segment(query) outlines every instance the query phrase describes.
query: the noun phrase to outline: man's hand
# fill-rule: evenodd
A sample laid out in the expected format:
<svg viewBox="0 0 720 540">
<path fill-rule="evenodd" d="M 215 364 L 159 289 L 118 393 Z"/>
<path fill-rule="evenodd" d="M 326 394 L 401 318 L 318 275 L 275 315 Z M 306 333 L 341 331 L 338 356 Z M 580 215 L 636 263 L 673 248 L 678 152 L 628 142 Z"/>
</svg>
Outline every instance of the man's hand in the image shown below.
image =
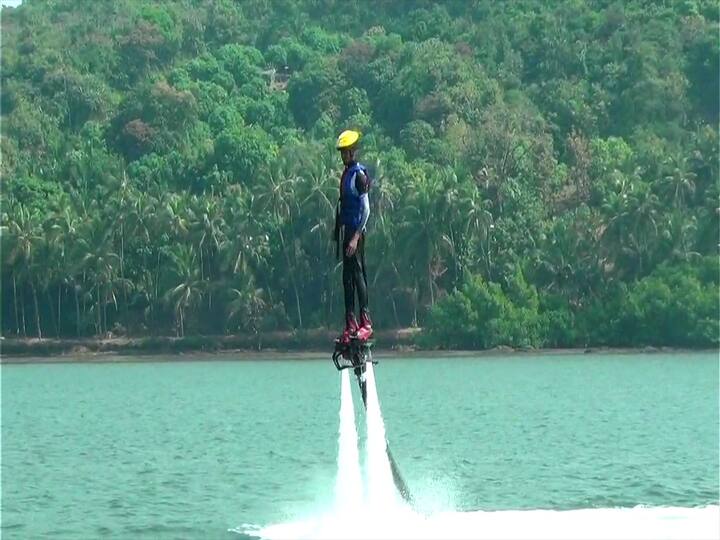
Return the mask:
<svg viewBox="0 0 720 540">
<path fill-rule="evenodd" d="M 360 234 L 357 230 L 349 242 L 345 252 L 347 257 L 352 257 L 356 251 L 360 235 Z"/>
</svg>

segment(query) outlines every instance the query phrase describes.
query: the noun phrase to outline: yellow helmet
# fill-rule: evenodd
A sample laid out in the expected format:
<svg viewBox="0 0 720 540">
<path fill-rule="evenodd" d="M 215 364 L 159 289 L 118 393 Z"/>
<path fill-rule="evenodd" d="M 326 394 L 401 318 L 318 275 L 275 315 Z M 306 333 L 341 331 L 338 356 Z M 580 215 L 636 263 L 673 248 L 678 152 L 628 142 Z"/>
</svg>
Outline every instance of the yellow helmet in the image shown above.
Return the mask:
<svg viewBox="0 0 720 540">
<path fill-rule="evenodd" d="M 351 148 L 357 143 L 361 135 L 360 132 L 355 131 L 351 130 L 347 130 L 342 132 L 339 136 L 337 140 L 336 147 L 339 150 Z"/>
</svg>

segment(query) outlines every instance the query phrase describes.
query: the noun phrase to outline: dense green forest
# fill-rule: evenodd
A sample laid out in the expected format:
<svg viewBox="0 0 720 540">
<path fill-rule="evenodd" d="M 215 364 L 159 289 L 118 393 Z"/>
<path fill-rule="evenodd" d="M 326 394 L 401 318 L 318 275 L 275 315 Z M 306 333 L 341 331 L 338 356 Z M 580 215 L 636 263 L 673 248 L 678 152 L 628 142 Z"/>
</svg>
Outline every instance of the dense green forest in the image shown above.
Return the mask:
<svg viewBox="0 0 720 540">
<path fill-rule="evenodd" d="M 716 0 L 512 1 L 205 0 L 84 2 L 75 0 L 27 0 L 17 9 L 2 9 L 2 332 L 4 336 L 194 335 L 342 327 L 341 271 L 331 239 L 341 163 L 333 144 L 340 130 L 362 130 L 361 158 L 373 176 L 367 251 L 371 310 L 376 328 L 422 327 L 424 345 L 450 347 L 631 345 L 718 346 L 719 121 L 719 8 Z"/>
</svg>

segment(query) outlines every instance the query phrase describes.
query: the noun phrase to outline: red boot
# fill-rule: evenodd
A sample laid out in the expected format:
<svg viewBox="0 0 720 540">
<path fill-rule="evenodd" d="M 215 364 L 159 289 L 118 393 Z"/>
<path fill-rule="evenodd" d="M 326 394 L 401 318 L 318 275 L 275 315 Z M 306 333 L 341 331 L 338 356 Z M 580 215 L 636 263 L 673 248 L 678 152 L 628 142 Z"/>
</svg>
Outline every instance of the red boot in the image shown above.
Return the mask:
<svg viewBox="0 0 720 540">
<path fill-rule="evenodd" d="M 350 344 L 350 339 L 358 330 L 358 324 L 356 319 L 354 313 L 350 313 L 346 315 L 346 324 L 345 328 L 343 332 L 339 338 L 339 342 L 344 345 Z"/>
<path fill-rule="evenodd" d="M 372 324 L 369 315 L 366 310 L 362 310 L 360 318 L 360 327 L 357 331 L 357 337 L 359 340 L 366 341 L 372 337 L 373 333 Z"/>
</svg>

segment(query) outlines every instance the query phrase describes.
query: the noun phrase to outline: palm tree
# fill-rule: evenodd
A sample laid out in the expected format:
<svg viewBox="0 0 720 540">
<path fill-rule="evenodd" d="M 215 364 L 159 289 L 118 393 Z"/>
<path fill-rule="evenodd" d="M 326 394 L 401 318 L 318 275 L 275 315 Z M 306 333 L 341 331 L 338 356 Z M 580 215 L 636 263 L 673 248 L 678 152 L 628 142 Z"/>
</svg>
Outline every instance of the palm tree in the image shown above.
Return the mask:
<svg viewBox="0 0 720 540">
<path fill-rule="evenodd" d="M 134 294 L 128 307 L 134 306 L 138 303 L 145 306 L 143 314 L 144 322 L 151 326 L 155 318 L 158 301 L 157 281 L 162 248 L 168 237 L 169 225 L 164 221 L 165 213 L 160 211 L 160 199 L 152 194 L 142 191 L 135 191 L 127 215 L 127 228 L 126 235 L 129 240 L 129 247 L 132 253 L 139 256 L 139 260 L 135 267 L 128 269 L 133 281 Z"/>
<path fill-rule="evenodd" d="M 233 285 L 229 292 L 232 299 L 227 305 L 226 328 L 234 323 L 244 330 L 249 330 L 256 334 L 259 332 L 259 324 L 262 319 L 262 315 L 267 305 L 264 296 L 264 290 L 256 286 L 254 275 L 248 271 L 240 274 L 236 274 L 229 282 Z"/>
<path fill-rule="evenodd" d="M 409 188 L 407 205 L 402 209 L 401 234 L 399 241 L 405 254 L 403 259 L 410 262 L 410 273 L 413 277 L 419 296 L 421 279 L 427 279 L 427 287 L 430 305 L 434 305 L 436 288 L 436 278 L 444 272 L 444 265 L 440 252 L 440 248 L 447 230 L 445 220 L 449 214 L 452 215 L 452 192 L 458 180 L 450 169 L 433 174 L 417 174 Z M 426 278 L 420 278 L 424 274 Z"/>
<path fill-rule="evenodd" d="M 694 241 L 696 237 L 698 228 L 696 216 L 686 215 L 680 209 L 675 209 L 666 216 L 662 221 L 660 237 L 661 239 L 661 245 L 665 248 L 665 252 L 659 255 L 660 260 L 664 260 L 668 258 L 683 261 L 688 261 L 701 257 L 700 253 L 694 249 Z"/>
<path fill-rule="evenodd" d="M 260 295 L 264 294 L 263 288 L 255 286 L 256 276 L 262 275 L 267 267 L 267 261 L 269 253 L 268 235 L 262 232 L 254 217 L 252 209 L 253 203 L 253 196 L 239 187 L 230 190 L 224 200 L 225 205 L 223 212 L 228 218 L 224 221 L 226 229 L 218 246 L 220 281 L 216 281 L 216 288 L 222 287 L 221 292 L 229 291 L 230 295 L 235 297 L 226 320 L 226 323 L 238 314 L 244 313 L 240 304 L 256 294 Z M 246 296 L 250 292 L 254 292 L 250 296 Z"/>
<path fill-rule="evenodd" d="M 271 164 L 266 181 L 259 184 L 257 201 L 260 209 L 268 214 L 270 229 L 277 235 L 286 265 L 286 270 L 289 276 L 295 299 L 298 326 L 302 328 L 303 324 L 298 283 L 296 277 L 297 260 L 291 262 L 289 246 L 282 229 L 287 226 L 293 234 L 294 218 L 298 209 L 298 202 L 296 197 L 292 195 L 294 186 L 297 181 L 297 177 L 293 175 L 291 164 L 281 157 Z M 296 252 L 293 248 L 293 259 Z"/>
<path fill-rule="evenodd" d="M 25 279 L 30 286 L 35 310 L 35 318 L 37 337 L 42 340 L 42 327 L 36 287 L 37 275 L 34 273 L 41 269 L 35 264 L 35 253 L 42 240 L 40 225 L 36 214 L 31 214 L 20 202 L 18 204 L 11 208 L 11 214 L 17 217 L 8 219 L 7 232 L 12 249 L 7 257 L 7 261 L 13 267 L 13 285 L 15 301 L 17 304 L 17 283 L 18 277 L 22 284 Z M 23 335 L 26 335 L 25 315 L 23 301 L 22 306 Z"/>
<path fill-rule="evenodd" d="M 63 208 L 52 215 L 49 221 L 46 236 L 53 253 L 53 260 L 55 264 L 53 270 L 57 284 L 57 318 L 58 322 L 62 321 L 62 292 L 69 287 L 75 288 L 76 282 L 72 265 L 73 255 L 72 248 L 76 245 L 79 220 L 70 204 L 66 204 Z M 79 306 L 76 292 L 76 331 L 78 335 L 80 326 L 79 315 Z M 58 335 L 60 330 L 58 325 Z"/>
<path fill-rule="evenodd" d="M 684 207 L 695 194 L 695 183 L 697 176 L 691 169 L 690 161 L 686 155 L 670 156 L 664 164 L 665 173 L 659 182 L 661 191 L 672 203 L 674 208 Z"/>
<path fill-rule="evenodd" d="M 64 238 L 63 245 L 66 264 L 65 275 L 66 285 L 72 288 L 75 305 L 75 317 L 76 335 L 78 338 L 81 334 L 80 296 L 84 297 L 87 292 L 83 289 L 85 282 L 85 277 L 82 260 L 84 256 L 79 239 L 81 226 L 84 219 L 89 219 L 84 198 L 76 190 L 70 190 L 68 197 L 68 204 L 56 217 L 55 227 L 58 235 Z"/>
<path fill-rule="evenodd" d="M 157 199 L 151 202 L 151 207 L 156 208 L 148 225 L 150 231 L 154 233 L 156 239 L 153 243 L 154 271 L 152 282 L 152 314 L 155 318 L 161 300 L 160 289 L 168 270 L 162 265 L 169 260 L 169 253 L 174 246 L 187 243 L 189 239 L 189 230 L 190 226 L 187 196 L 171 192 L 162 192 L 157 194 Z M 158 322 L 156 317 L 154 322 Z"/>
<path fill-rule="evenodd" d="M 590 293 L 600 278 L 601 261 L 597 253 L 590 217 L 582 208 L 553 221 L 542 243 L 535 252 L 535 261 L 536 279 L 540 288 L 547 292 L 556 294 L 566 299 L 573 308 L 578 308 L 586 295 Z"/>
<path fill-rule="evenodd" d="M 657 196 L 650 192 L 649 186 L 645 184 L 639 184 L 644 187 L 633 194 L 632 202 L 634 206 L 634 215 L 633 232 L 632 237 L 635 241 L 635 247 L 638 254 L 638 262 L 637 275 L 642 276 L 647 262 L 652 256 L 658 237 L 658 226 L 660 202 Z"/>
<path fill-rule="evenodd" d="M 440 246 L 444 247 L 443 254 L 448 267 L 452 266 L 450 284 L 455 285 L 461 283 L 465 272 L 474 273 L 483 272 L 487 279 L 491 273 L 490 236 L 494 226 L 494 220 L 491 212 L 492 202 L 484 197 L 479 189 L 472 182 L 459 182 L 455 176 L 449 176 L 444 183 L 444 193 L 438 201 L 439 206 L 437 210 L 443 217 L 441 226 L 443 231 Z"/>
<path fill-rule="evenodd" d="M 125 171 L 123 171 L 122 177 L 119 181 L 117 188 L 113 193 L 106 211 L 109 215 L 109 219 L 114 225 L 115 234 L 113 240 L 113 245 L 117 241 L 119 245 L 119 276 L 121 281 L 126 280 L 126 261 L 128 249 L 128 238 L 131 244 L 138 233 L 143 234 L 144 221 L 145 217 L 138 205 L 146 198 L 145 194 L 133 188 L 128 179 Z M 126 314 L 128 303 L 128 287 L 123 287 L 123 310 Z"/>
<path fill-rule="evenodd" d="M 649 185 L 644 182 L 638 180 L 621 183 L 619 192 L 611 193 L 601 207 L 606 220 L 602 230 L 602 242 L 606 251 L 615 262 L 620 264 L 632 278 L 642 275 L 649 257 L 658 237 L 658 216 L 659 200 L 655 194 L 651 193 Z"/>
<path fill-rule="evenodd" d="M 168 252 L 169 259 L 172 265 L 172 272 L 174 279 L 174 284 L 165 293 L 163 297 L 166 302 L 172 305 L 176 320 L 176 330 L 179 337 L 185 337 L 186 311 L 202 301 L 202 294 L 206 283 L 200 276 L 194 247 L 190 244 L 180 244 L 170 248 Z"/>
<path fill-rule="evenodd" d="M 17 269 L 16 271 L 17 260 L 11 260 L 9 256 L 5 256 L 0 262 L 2 265 L 2 272 L 3 278 L 8 273 L 12 274 L 13 287 L 13 301 L 15 329 L 15 335 L 20 335 L 20 322 L 18 309 L 17 290 Z M 5 212 L 3 212 L 0 224 L 0 252 L 8 254 L 16 253 L 16 237 L 9 233 L 11 217 Z"/>
<path fill-rule="evenodd" d="M 56 313 L 53 306 L 54 302 L 51 290 L 53 285 L 58 282 L 58 291 L 62 290 L 59 284 L 61 280 L 62 267 L 61 264 L 60 251 L 56 243 L 52 242 L 47 231 L 44 231 L 36 249 L 36 256 L 33 261 L 34 272 L 38 279 L 37 280 L 39 292 L 46 295 L 52 324 L 55 328 L 56 334 L 59 338 L 59 317 Z"/>
<path fill-rule="evenodd" d="M 720 218 L 720 180 L 716 174 L 713 181 L 703 193 L 702 200 L 697 212 L 698 218 L 698 230 L 695 243 L 696 249 L 700 252 L 706 254 L 717 254 L 719 244 Z"/>
<path fill-rule="evenodd" d="M 102 336 L 107 330 L 107 305 L 112 300 L 117 311 L 117 299 L 115 293 L 118 287 L 129 287 L 129 282 L 118 275 L 120 256 L 113 251 L 112 238 L 115 231 L 105 223 L 100 216 L 82 224 L 83 230 L 79 237 L 78 244 L 83 253 L 81 261 L 83 272 L 90 277 L 92 286 L 89 292 L 94 298 L 96 333 Z"/>
<path fill-rule="evenodd" d="M 371 221 L 369 225 L 376 257 L 368 268 L 369 280 L 373 294 L 380 304 L 386 297 L 390 300 L 394 322 L 397 327 L 401 326 L 395 294 L 406 289 L 402 285 L 403 275 L 397 266 L 395 253 L 398 248 L 398 222 L 394 219 L 396 206 L 399 199 L 399 188 L 390 178 L 386 176 L 384 166 L 380 159 L 376 159 L 372 164 L 371 169 L 374 173 L 370 199 L 371 205 Z"/>
<path fill-rule="evenodd" d="M 307 154 L 305 160 L 296 177 L 296 191 L 298 195 L 299 203 L 297 218 L 293 223 L 296 237 L 300 239 L 300 246 L 295 255 L 301 262 L 298 267 L 305 273 L 302 277 L 304 285 L 303 289 L 305 300 L 316 304 L 319 309 L 315 312 L 327 323 L 331 320 L 334 303 L 334 264 L 328 264 L 334 256 L 334 247 L 332 241 L 334 216 L 338 194 L 338 188 L 340 173 L 328 157 L 327 153 L 316 152 Z"/>
<path fill-rule="evenodd" d="M 219 278 L 218 261 L 215 260 L 221 244 L 224 240 L 226 225 L 218 199 L 214 196 L 200 198 L 193 196 L 190 201 L 189 215 L 189 233 L 192 243 L 197 246 L 197 252 L 199 256 L 200 276 L 201 280 L 208 281 L 208 309 L 212 309 L 212 281 Z"/>
</svg>

